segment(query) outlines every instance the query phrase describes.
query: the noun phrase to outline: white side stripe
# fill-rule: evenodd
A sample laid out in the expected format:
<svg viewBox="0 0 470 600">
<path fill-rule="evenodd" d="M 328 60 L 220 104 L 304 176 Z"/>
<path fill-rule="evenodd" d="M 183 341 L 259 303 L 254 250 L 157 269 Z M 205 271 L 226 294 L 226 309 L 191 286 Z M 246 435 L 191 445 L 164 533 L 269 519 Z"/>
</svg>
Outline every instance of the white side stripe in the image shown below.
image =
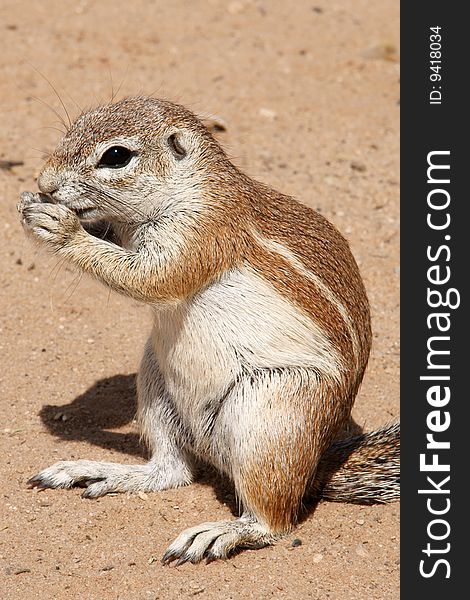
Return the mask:
<svg viewBox="0 0 470 600">
<path fill-rule="evenodd" d="M 280 243 L 263 237 L 257 231 L 251 231 L 257 242 L 270 252 L 277 253 L 289 262 L 294 268 L 300 274 L 314 283 L 317 288 L 321 293 L 338 311 L 341 315 L 351 337 L 354 354 L 357 360 L 359 356 L 359 342 L 357 333 L 352 321 L 345 307 L 331 290 L 323 282 L 318 276 L 304 266 L 298 258 L 293 253 L 293 252 Z"/>
</svg>

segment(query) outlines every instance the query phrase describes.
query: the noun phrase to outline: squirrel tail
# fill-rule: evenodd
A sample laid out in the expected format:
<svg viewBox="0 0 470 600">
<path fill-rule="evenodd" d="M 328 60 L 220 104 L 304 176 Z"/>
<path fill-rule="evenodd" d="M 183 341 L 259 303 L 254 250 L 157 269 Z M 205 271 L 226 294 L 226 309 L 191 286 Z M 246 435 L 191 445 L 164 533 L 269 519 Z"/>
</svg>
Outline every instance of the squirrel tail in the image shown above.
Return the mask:
<svg viewBox="0 0 470 600">
<path fill-rule="evenodd" d="M 368 504 L 391 502 L 400 498 L 400 423 L 394 423 L 383 427 L 373 432 L 358 435 L 351 438 L 335 442 L 330 446 L 320 460 L 312 490 L 314 497 L 329 501 Z"/>
</svg>

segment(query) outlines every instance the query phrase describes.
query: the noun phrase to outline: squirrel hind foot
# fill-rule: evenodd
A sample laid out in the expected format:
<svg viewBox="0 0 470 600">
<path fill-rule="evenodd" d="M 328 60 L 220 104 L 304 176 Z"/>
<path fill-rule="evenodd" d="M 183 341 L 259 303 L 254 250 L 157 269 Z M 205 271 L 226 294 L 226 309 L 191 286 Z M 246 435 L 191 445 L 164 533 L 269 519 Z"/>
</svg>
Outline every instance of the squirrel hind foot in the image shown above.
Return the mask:
<svg viewBox="0 0 470 600">
<path fill-rule="evenodd" d="M 242 517 L 234 521 L 207 522 L 183 531 L 168 548 L 162 558 L 162 562 L 165 566 L 176 560 L 176 566 L 189 562 L 195 564 L 205 559 L 208 563 L 218 559 L 226 559 L 242 549 L 252 549 L 261 548 L 272 544 L 275 540 L 275 536 L 269 532 L 266 528 L 253 518 Z"/>
</svg>

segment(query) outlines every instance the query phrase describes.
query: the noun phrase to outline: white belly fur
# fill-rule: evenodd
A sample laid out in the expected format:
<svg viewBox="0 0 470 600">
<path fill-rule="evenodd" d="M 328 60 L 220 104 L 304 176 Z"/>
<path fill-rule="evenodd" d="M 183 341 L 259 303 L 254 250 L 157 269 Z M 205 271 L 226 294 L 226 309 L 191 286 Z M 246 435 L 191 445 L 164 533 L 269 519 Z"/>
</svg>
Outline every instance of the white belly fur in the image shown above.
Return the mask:
<svg viewBox="0 0 470 600">
<path fill-rule="evenodd" d="M 155 356 L 165 381 L 166 388 L 186 423 L 196 424 L 209 403 L 222 397 L 241 370 L 297 366 L 309 367 L 336 380 L 341 379 L 341 360 L 324 333 L 309 316 L 283 298 L 272 286 L 247 267 L 230 272 L 191 299 L 169 307 L 155 307 L 152 340 Z"/>
</svg>

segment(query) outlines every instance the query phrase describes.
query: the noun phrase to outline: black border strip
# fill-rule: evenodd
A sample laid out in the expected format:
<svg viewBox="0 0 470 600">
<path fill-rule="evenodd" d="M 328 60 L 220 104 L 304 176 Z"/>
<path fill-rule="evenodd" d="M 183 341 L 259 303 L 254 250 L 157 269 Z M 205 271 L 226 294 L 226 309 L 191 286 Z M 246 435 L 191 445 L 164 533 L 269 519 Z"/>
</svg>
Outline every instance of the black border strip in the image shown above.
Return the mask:
<svg viewBox="0 0 470 600">
<path fill-rule="evenodd" d="M 465 488 L 470 459 L 467 442 L 470 438 L 469 393 L 464 374 L 470 370 L 467 338 L 470 333 L 467 316 L 468 281 L 470 277 L 470 254 L 466 242 L 470 235 L 466 213 L 468 201 L 467 176 L 470 172 L 466 157 L 470 155 L 465 143 L 469 109 L 466 94 L 469 29 L 463 14 L 464 2 L 401 2 L 401 259 L 401 313 L 402 495 L 401 598 L 447 599 L 462 597 L 468 593 L 466 561 L 469 553 L 466 543 L 470 530 L 466 508 L 470 491 Z M 430 27 L 440 27 L 441 63 L 430 63 L 437 55 L 431 56 L 431 32 Z M 460 301 L 459 307 L 429 306 L 440 302 L 438 293 L 428 296 L 428 288 L 437 291 L 453 305 Z M 424 464 L 439 464 L 435 471 L 420 469 L 420 454 L 425 454 Z M 427 434 L 433 434 L 433 440 L 443 442 L 441 447 L 429 450 Z M 428 173 L 429 161 L 451 166 L 448 170 L 435 168 Z M 429 354 L 429 347 L 433 350 L 444 350 L 450 354 Z M 431 81 L 431 73 L 441 74 L 441 81 Z M 448 380 L 419 378 L 448 376 Z M 450 219 L 448 226 L 440 230 L 432 226 L 442 226 Z M 442 317 L 429 317 L 433 313 L 443 313 Z M 441 210 L 428 204 L 443 205 Z M 439 470 L 449 464 L 449 471 Z"/>
</svg>

